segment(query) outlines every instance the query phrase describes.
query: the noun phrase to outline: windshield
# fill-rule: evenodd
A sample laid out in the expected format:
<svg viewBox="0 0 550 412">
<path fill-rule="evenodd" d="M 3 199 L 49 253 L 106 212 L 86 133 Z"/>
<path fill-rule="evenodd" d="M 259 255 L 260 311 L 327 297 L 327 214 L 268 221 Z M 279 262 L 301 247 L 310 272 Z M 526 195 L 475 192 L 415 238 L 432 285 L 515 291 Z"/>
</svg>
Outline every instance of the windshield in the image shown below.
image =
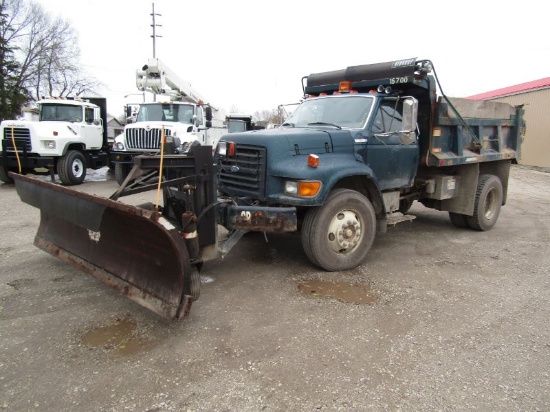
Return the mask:
<svg viewBox="0 0 550 412">
<path fill-rule="evenodd" d="M 241 120 L 229 120 L 228 123 L 228 133 L 241 132 L 247 131 L 246 130 L 246 125 L 245 121 Z"/>
<path fill-rule="evenodd" d="M 136 120 L 137 122 L 146 121 L 164 121 L 177 122 L 191 124 L 194 112 L 194 106 L 185 104 L 159 103 L 155 103 L 151 104 L 141 104 Z"/>
<path fill-rule="evenodd" d="M 55 121 L 78 122 L 82 122 L 83 118 L 83 112 L 81 106 L 73 106 L 65 104 L 42 104 L 40 107 L 40 121 Z"/>
<path fill-rule="evenodd" d="M 325 124 L 330 125 L 347 128 L 364 128 L 374 101 L 373 97 L 367 96 L 358 96 L 346 95 L 344 96 L 334 96 L 317 98 L 304 101 L 285 122 L 285 125 L 296 127 L 302 127 Z"/>
</svg>

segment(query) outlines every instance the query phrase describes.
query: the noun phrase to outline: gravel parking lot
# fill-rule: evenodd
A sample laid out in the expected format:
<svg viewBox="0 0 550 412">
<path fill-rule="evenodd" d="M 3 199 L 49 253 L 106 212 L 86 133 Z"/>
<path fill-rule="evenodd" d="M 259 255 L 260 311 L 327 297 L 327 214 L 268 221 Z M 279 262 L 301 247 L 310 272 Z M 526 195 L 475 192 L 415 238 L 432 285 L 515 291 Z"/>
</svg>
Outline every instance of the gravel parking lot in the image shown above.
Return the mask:
<svg viewBox="0 0 550 412">
<path fill-rule="evenodd" d="M 433 211 L 415 203 L 410 213 L 417 217 L 414 221 L 401 223 L 378 236 L 366 263 L 352 271 L 325 273 L 312 266 L 302 252 L 299 237 L 246 235 L 226 258 L 203 265 L 201 298 L 193 304 L 189 318 L 178 322 L 164 320 L 97 281 L 33 246 L 40 211 L 20 201 L 13 185 L 0 184 L 0 409 L 12 411 L 335 411 L 550 411 L 550 172 L 513 165 L 508 200 L 494 229 L 485 233 L 455 228 L 444 212 Z M 108 197 L 118 186 L 109 173 L 97 171 L 76 189 Z"/>
</svg>

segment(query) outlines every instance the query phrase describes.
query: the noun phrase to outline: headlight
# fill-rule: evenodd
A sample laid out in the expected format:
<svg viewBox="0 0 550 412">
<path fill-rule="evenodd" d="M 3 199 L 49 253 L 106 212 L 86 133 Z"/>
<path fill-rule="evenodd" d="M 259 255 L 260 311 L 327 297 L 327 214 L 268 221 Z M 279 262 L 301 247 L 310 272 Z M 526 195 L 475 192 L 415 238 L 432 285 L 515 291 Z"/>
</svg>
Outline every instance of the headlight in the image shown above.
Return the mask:
<svg viewBox="0 0 550 412">
<path fill-rule="evenodd" d="M 116 142 L 114 146 L 115 149 L 118 150 L 122 150 L 120 151 L 124 150 L 124 144 L 121 142 Z"/>
<path fill-rule="evenodd" d="M 219 141 L 217 147 L 217 149 L 219 156 L 225 157 L 227 154 L 227 143 L 224 141 Z"/>
<path fill-rule="evenodd" d="M 285 192 L 286 194 L 295 195 L 297 194 L 298 184 L 296 181 L 286 181 L 285 184 Z"/>
<path fill-rule="evenodd" d="M 56 145 L 55 141 L 51 140 L 48 140 L 44 142 L 46 148 L 49 149 L 55 149 Z"/>
</svg>

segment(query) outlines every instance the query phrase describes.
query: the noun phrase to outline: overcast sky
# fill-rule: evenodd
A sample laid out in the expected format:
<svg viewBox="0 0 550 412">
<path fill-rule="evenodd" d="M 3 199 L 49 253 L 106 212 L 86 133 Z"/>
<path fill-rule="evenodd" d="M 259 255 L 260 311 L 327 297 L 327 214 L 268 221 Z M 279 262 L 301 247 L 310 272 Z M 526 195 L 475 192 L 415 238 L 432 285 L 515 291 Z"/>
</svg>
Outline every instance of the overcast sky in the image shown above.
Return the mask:
<svg viewBox="0 0 550 412">
<path fill-rule="evenodd" d="M 83 69 L 105 85 L 97 91 L 108 99 L 108 113 L 119 116 L 125 103 L 140 102 L 143 96 L 127 94 L 138 93 L 135 83 L 135 71 L 153 57 L 152 8 L 154 3 L 157 25 L 156 55 L 182 79 L 189 82 L 208 102 L 227 111 L 252 112 L 275 109 L 279 104 L 298 102 L 302 95 L 301 78 L 309 74 L 353 66 L 415 57 L 432 60 L 444 92 L 449 96 L 464 97 L 550 76 L 550 44 L 547 33 L 550 21 L 540 2 L 528 0 L 511 2 L 478 0 L 444 1 L 386 1 L 354 0 L 340 1 L 300 0 L 250 1 L 242 0 L 177 1 L 171 0 L 37 0 L 48 13 L 69 19 L 78 32 Z"/>
</svg>

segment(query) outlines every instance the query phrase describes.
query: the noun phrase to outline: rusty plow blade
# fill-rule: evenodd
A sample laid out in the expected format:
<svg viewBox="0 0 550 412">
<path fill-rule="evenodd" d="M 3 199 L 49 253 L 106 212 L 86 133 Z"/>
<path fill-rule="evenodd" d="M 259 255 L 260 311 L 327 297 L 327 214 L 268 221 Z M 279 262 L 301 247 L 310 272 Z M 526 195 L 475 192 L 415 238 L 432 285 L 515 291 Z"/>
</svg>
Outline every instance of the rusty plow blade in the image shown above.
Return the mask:
<svg viewBox="0 0 550 412">
<path fill-rule="evenodd" d="M 40 225 L 33 244 L 52 255 L 97 278 L 143 306 L 168 319 L 178 319 L 188 315 L 192 301 L 192 269 L 187 248 L 177 228 L 161 215 L 158 211 L 148 210 L 70 189 L 51 183 L 12 173 L 18 193 L 22 201 L 40 209 L 41 213 Z"/>
</svg>

